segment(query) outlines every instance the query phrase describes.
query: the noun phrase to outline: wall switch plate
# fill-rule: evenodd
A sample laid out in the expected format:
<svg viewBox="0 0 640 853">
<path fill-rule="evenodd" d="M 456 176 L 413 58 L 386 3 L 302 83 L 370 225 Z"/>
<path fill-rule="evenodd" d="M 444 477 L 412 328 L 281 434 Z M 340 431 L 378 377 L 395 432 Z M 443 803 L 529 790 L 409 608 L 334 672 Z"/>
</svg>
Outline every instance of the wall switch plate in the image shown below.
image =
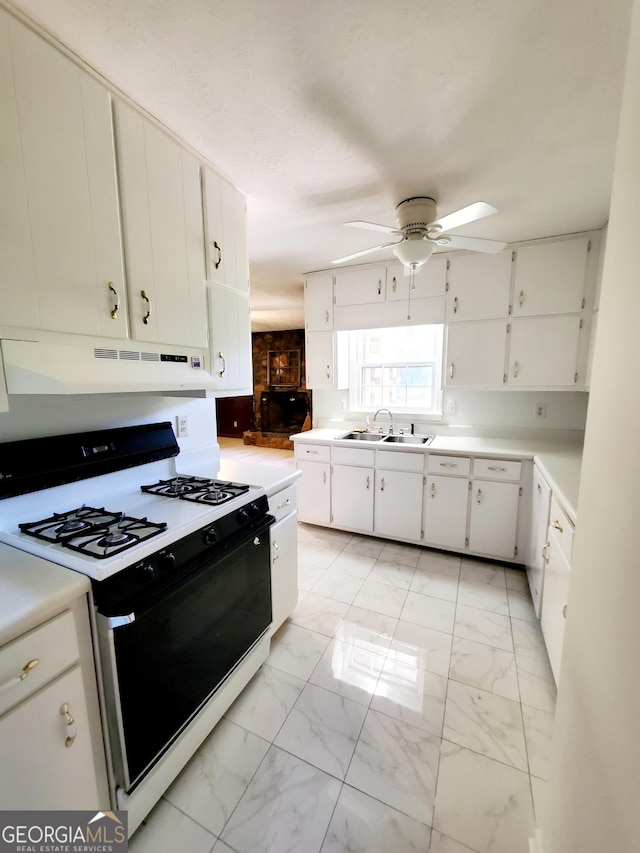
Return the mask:
<svg viewBox="0 0 640 853">
<path fill-rule="evenodd" d="M 547 408 L 546 403 L 535 403 L 535 417 L 538 419 L 542 419 L 546 418 Z"/>
<path fill-rule="evenodd" d="M 448 400 L 446 406 L 446 413 L 449 414 L 456 414 L 456 401 L 454 400 Z"/>
<path fill-rule="evenodd" d="M 189 436 L 188 419 L 186 415 L 177 415 L 177 438 Z"/>
</svg>

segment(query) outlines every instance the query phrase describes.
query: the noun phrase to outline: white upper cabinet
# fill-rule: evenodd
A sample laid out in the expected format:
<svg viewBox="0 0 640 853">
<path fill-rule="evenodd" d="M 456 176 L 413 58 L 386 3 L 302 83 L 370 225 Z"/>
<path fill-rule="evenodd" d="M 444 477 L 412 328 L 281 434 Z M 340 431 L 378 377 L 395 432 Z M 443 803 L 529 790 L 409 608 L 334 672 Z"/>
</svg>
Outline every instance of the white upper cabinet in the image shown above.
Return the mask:
<svg viewBox="0 0 640 853">
<path fill-rule="evenodd" d="M 414 277 L 411 299 L 415 299 L 444 296 L 446 288 L 447 264 L 446 256 L 441 255 L 433 255 L 420 269 Z M 406 300 L 411 280 L 411 276 L 407 275 L 405 266 L 399 262 L 387 264 L 387 301 Z"/>
<path fill-rule="evenodd" d="M 204 347 L 207 343 L 206 298 L 204 282 L 204 263 L 200 169 L 198 161 L 170 137 L 126 104 L 116 101 L 116 133 L 123 218 L 130 317 L 132 337 L 137 340 Z"/>
<path fill-rule="evenodd" d="M 0 100 L 2 155 L 0 159 L 2 228 L 2 250 L 0 254 L 0 324 L 115 337 L 127 337 L 127 312 L 123 296 L 124 280 L 110 96 L 108 90 L 28 28 L 0 9 Z"/>
<path fill-rule="evenodd" d="M 578 358 L 581 323 L 579 315 L 561 315 L 557 316 L 515 319 L 511 323 L 507 385 L 516 386 L 555 387 L 564 386 L 573 388 L 578 379 L 585 379 L 578 376 Z"/>
<path fill-rule="evenodd" d="M 509 313 L 510 290 L 512 266 L 512 253 L 508 250 L 495 255 L 489 254 L 469 253 L 451 256 L 449 263 L 448 280 L 447 322 L 506 318 Z"/>
<path fill-rule="evenodd" d="M 248 301 L 248 296 L 218 285 L 210 285 L 209 290 L 209 315 L 211 371 L 216 381 L 216 390 L 232 390 L 251 394 L 253 385 L 250 312 Z"/>
<path fill-rule="evenodd" d="M 335 306 L 342 306 L 366 304 L 385 302 L 386 296 L 386 268 L 383 264 L 374 266 L 337 269 L 335 273 Z"/>
<path fill-rule="evenodd" d="M 305 328 L 309 331 L 324 331 L 333 329 L 333 309 L 334 305 L 333 284 L 333 275 L 330 271 L 308 274 L 305 283 L 304 296 L 305 318 Z"/>
<path fill-rule="evenodd" d="M 206 241 L 206 277 L 209 281 L 224 284 L 246 294 L 249 290 L 249 273 L 247 243 L 246 210 L 246 198 L 243 194 L 211 169 L 202 168 L 202 186 L 204 205 Z"/>
<path fill-rule="evenodd" d="M 447 386 L 477 386 L 502 387 L 505 367 L 505 359 L 508 324 L 506 320 L 486 320 L 480 321 L 450 324 L 447 329 L 447 356 L 445 366 L 445 382 Z"/>
<path fill-rule="evenodd" d="M 590 247 L 590 240 L 586 237 L 580 237 L 553 241 L 520 247 L 516 251 L 513 306 L 513 317 L 581 312 L 583 305 L 588 254 Z"/>
</svg>

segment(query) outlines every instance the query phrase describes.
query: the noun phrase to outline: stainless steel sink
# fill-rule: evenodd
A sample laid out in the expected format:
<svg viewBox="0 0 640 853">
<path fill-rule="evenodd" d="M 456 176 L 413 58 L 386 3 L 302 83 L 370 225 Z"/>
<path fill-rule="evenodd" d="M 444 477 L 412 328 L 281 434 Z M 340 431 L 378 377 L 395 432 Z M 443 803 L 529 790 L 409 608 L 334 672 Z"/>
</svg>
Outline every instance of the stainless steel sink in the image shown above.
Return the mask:
<svg viewBox="0 0 640 853">
<path fill-rule="evenodd" d="M 387 435 L 383 438 L 384 442 L 419 445 L 428 445 L 434 440 L 435 436 L 433 435 L 422 435 L 400 434 Z"/>
<path fill-rule="evenodd" d="M 350 432 L 346 434 L 338 437 L 341 440 L 348 439 L 348 440 L 371 441 L 380 441 L 384 438 L 382 434 L 359 432 Z"/>
</svg>

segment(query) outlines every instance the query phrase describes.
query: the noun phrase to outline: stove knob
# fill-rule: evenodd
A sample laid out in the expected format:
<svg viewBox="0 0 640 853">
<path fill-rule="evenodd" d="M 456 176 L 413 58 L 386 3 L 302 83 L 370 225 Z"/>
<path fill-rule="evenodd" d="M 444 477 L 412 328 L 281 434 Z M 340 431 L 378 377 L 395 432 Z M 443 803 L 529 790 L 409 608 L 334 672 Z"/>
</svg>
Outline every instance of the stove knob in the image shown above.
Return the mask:
<svg viewBox="0 0 640 853">
<path fill-rule="evenodd" d="M 140 584 L 144 584 L 149 582 L 153 580 L 157 577 L 158 573 L 157 569 L 153 565 L 149 564 L 144 564 L 138 569 L 137 574 L 137 579 Z"/>
<path fill-rule="evenodd" d="M 176 565 L 176 558 L 174 554 L 170 552 L 162 552 L 158 554 L 158 564 L 159 568 L 163 571 L 170 571 L 174 569 Z"/>
<path fill-rule="evenodd" d="M 246 524 L 249 520 L 249 511 L 245 508 L 241 508 L 237 514 L 236 519 L 239 524 Z"/>
<path fill-rule="evenodd" d="M 211 528 L 204 530 L 203 537 L 204 543 L 208 545 L 212 545 L 216 544 L 217 538 L 215 530 L 212 526 Z"/>
</svg>

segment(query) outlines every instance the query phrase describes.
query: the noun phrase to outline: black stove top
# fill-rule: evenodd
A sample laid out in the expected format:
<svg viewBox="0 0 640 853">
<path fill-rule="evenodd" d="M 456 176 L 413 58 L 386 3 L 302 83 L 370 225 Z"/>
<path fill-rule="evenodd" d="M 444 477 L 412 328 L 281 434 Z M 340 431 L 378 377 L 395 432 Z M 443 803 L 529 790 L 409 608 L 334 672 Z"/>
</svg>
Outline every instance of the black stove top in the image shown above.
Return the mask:
<svg viewBox="0 0 640 853">
<path fill-rule="evenodd" d="M 166 523 L 154 523 L 145 518 L 137 518 L 99 508 L 83 506 L 63 513 L 55 513 L 50 517 L 34 522 L 19 523 L 19 528 L 25 534 L 66 547 L 97 558 L 107 558 L 126 550 L 165 530 Z"/>
<path fill-rule="evenodd" d="M 168 480 L 161 480 L 156 483 L 140 487 L 142 491 L 158 495 L 176 498 L 212 505 L 220 505 L 232 499 L 249 491 L 249 485 L 192 476 L 176 476 Z"/>
</svg>

